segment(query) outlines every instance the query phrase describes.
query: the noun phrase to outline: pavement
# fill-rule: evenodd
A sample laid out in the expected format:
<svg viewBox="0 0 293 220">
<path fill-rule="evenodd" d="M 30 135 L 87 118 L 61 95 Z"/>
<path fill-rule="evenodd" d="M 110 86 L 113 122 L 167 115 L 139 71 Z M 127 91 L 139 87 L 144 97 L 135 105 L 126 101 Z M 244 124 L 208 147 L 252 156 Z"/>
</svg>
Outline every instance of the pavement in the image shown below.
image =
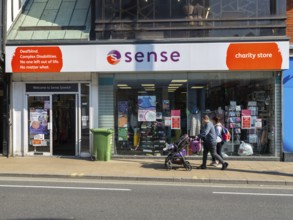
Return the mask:
<svg viewBox="0 0 293 220">
<path fill-rule="evenodd" d="M 109 161 L 94 161 L 88 158 L 70 157 L 53 157 L 36 156 L 32 157 L 0 157 L 0 177 L 23 177 L 62 178 L 71 178 L 88 179 L 107 180 L 144 181 L 198 183 L 236 184 L 276 185 L 293 186 L 293 162 L 269 161 L 255 161 L 249 160 L 245 161 L 237 160 L 227 160 L 229 167 L 224 171 L 217 167 L 209 166 L 204 170 L 195 169 L 201 162 L 201 158 L 188 159 L 193 168 L 191 171 L 186 171 L 182 165 L 174 165 L 177 169 L 167 170 L 164 165 L 164 158 L 139 158 L 135 157 L 131 158 L 113 158 Z"/>
</svg>

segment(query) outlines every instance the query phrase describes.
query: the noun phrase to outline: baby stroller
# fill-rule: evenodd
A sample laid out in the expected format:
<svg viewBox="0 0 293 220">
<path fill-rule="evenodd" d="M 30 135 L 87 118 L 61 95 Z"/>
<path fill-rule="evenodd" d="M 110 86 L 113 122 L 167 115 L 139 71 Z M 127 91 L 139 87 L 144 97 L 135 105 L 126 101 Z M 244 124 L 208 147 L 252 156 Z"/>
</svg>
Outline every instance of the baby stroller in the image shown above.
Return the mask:
<svg viewBox="0 0 293 220">
<path fill-rule="evenodd" d="M 192 170 L 192 166 L 191 166 L 190 162 L 185 159 L 186 153 L 186 148 L 189 144 L 189 136 L 186 134 L 179 138 L 179 140 L 174 144 L 167 144 L 165 148 L 163 150 L 168 152 L 168 154 L 165 160 L 165 166 L 168 170 L 172 169 L 174 163 L 175 164 L 183 165 L 185 169 L 189 171 Z"/>
</svg>

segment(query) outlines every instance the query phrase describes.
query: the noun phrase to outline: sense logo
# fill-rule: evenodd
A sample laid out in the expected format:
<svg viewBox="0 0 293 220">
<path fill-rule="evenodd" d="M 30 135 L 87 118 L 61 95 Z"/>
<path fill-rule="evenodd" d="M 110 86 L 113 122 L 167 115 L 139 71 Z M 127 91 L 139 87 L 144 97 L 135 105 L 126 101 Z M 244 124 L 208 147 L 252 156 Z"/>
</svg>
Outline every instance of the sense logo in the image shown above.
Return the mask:
<svg viewBox="0 0 293 220">
<path fill-rule="evenodd" d="M 119 51 L 115 50 L 110 51 L 107 55 L 107 60 L 109 64 L 114 65 L 118 64 L 119 63 L 121 59 L 121 55 Z"/>
</svg>

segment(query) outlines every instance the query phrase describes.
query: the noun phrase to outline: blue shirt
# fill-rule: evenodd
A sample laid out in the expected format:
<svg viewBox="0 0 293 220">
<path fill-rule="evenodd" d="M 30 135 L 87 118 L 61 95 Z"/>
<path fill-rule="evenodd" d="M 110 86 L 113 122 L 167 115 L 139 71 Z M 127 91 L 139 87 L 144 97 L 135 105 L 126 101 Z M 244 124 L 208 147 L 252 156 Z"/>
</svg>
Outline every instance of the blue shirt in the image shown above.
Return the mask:
<svg viewBox="0 0 293 220">
<path fill-rule="evenodd" d="M 213 124 L 209 120 L 209 122 L 203 124 L 202 128 L 201 128 L 199 136 L 201 137 L 199 138 L 203 138 L 205 142 L 209 144 L 216 145 L 217 141 L 217 137 L 215 129 Z"/>
</svg>

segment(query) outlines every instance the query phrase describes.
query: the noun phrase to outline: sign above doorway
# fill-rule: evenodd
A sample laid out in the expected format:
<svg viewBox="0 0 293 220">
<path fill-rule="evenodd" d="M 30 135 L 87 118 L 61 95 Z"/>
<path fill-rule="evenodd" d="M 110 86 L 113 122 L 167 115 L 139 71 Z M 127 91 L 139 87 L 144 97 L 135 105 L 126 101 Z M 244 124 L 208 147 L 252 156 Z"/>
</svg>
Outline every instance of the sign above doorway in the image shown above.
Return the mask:
<svg viewBox="0 0 293 220">
<path fill-rule="evenodd" d="M 60 84 L 55 83 L 53 84 L 26 84 L 26 92 L 78 92 L 78 84 L 74 83 L 64 83 Z"/>
</svg>

